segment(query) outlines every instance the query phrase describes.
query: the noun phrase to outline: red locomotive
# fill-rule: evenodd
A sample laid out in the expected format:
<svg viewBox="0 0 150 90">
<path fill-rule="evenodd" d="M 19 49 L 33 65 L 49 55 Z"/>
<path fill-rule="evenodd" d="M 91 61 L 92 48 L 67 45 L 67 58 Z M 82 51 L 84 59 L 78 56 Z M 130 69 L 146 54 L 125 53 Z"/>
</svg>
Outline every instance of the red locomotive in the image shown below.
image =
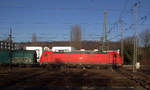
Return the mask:
<svg viewBox="0 0 150 90">
<path fill-rule="evenodd" d="M 48 64 L 62 64 L 74 66 L 80 65 L 89 66 L 106 65 L 104 66 L 109 65 L 114 65 L 112 64 L 119 66 L 123 65 L 122 64 L 122 60 L 119 54 L 117 53 L 119 52 L 112 52 L 114 51 L 102 53 L 98 52 L 93 53 L 87 52 L 75 52 L 77 53 L 73 52 L 67 52 L 69 53 L 63 52 L 62 53 L 60 52 L 44 51 L 40 59 L 40 63 L 41 65 L 45 64 L 43 65 Z"/>
</svg>

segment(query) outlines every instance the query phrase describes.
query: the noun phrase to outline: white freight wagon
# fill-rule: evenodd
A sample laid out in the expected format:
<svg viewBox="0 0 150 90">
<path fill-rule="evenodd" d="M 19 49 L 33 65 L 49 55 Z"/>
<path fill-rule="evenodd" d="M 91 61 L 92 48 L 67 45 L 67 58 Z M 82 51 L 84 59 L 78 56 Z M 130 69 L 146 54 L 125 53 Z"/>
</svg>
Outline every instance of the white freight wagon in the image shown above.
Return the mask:
<svg viewBox="0 0 150 90">
<path fill-rule="evenodd" d="M 37 62 L 40 62 L 40 58 L 43 52 L 43 48 L 38 46 L 26 46 L 26 50 L 35 50 L 37 54 Z"/>
</svg>

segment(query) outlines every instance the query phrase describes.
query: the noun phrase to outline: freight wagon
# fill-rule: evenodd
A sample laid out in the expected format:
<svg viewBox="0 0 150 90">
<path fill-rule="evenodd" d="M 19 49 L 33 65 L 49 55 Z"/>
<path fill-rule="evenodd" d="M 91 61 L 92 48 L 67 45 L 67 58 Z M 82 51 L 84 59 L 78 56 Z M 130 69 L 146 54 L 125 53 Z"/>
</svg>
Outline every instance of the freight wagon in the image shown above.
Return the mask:
<svg viewBox="0 0 150 90">
<path fill-rule="evenodd" d="M 0 50 L 0 65 L 8 65 L 10 63 L 9 52 L 8 50 Z"/>
<path fill-rule="evenodd" d="M 11 55 L 10 52 L 7 50 L 0 50 L 0 65 L 10 65 L 8 64 L 17 65 L 32 65 L 37 63 L 36 56 L 36 51 L 30 50 L 16 50 L 11 52 Z M 12 59 L 10 59 L 11 56 Z"/>
<path fill-rule="evenodd" d="M 60 52 L 44 51 L 40 59 L 40 64 L 42 65 L 46 65 L 48 64 L 53 66 L 56 65 L 66 65 L 70 67 L 70 66 L 74 67 L 75 66 L 92 67 L 107 66 L 114 65 L 121 66 L 122 64 L 122 60 L 120 56 L 117 52 L 107 52 L 103 53 L 97 52 L 93 53 L 87 52 L 67 52 L 69 53 L 65 52 L 62 53 Z"/>
<path fill-rule="evenodd" d="M 36 54 L 37 56 L 36 51 L 32 50 L 16 50 L 18 51 L 13 51 L 12 54 L 12 64 L 15 65 L 32 65 L 37 63 L 37 59 L 36 56 L 37 58 Z"/>
</svg>

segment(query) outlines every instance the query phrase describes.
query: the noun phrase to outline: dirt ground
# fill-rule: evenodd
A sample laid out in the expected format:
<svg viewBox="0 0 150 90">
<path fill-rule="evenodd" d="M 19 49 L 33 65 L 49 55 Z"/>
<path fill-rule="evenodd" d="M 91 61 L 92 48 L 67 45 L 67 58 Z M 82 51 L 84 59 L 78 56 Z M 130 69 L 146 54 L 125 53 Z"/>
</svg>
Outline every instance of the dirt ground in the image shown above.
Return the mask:
<svg viewBox="0 0 150 90">
<path fill-rule="evenodd" d="M 10 69 L 7 67 L 0 67 L 0 90 L 16 89 L 20 90 L 29 89 L 43 89 L 62 90 L 70 89 L 77 90 L 100 90 L 98 89 L 105 90 L 129 90 L 145 90 L 137 83 L 133 80 L 129 79 L 125 76 L 118 72 L 114 71 L 111 69 L 99 69 L 101 70 L 95 69 L 85 69 L 73 68 L 55 69 L 36 67 L 14 67 L 11 69 Z M 144 75 L 148 77 L 150 76 L 146 74 L 145 74 Z"/>
</svg>

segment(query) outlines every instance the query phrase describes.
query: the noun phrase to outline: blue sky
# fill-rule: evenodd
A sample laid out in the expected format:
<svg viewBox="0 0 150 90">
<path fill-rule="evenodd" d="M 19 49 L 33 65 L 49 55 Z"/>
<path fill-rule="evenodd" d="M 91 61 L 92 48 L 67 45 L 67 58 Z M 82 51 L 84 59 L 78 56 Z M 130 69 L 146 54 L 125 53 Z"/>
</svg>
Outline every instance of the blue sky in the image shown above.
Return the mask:
<svg viewBox="0 0 150 90">
<path fill-rule="evenodd" d="M 108 36 L 109 39 L 115 41 L 120 39 L 119 34 L 120 36 L 120 30 L 119 26 L 113 24 L 119 20 L 120 14 L 124 22 L 124 28 L 127 29 L 124 33 L 124 37 L 130 36 L 134 35 L 133 34 L 134 27 L 129 28 L 132 23 L 133 25 L 134 21 L 134 14 L 130 12 L 136 2 L 140 1 L 141 2 L 137 8 L 137 30 L 139 34 L 142 30 L 149 28 L 150 23 L 149 19 L 150 13 L 149 8 L 150 10 L 150 0 L 0 0 L 0 39 L 2 39 L 8 36 L 10 26 L 13 30 L 14 41 L 18 42 L 25 41 L 31 41 L 33 32 L 36 32 L 39 41 L 45 41 L 66 40 L 70 40 L 70 30 L 73 25 L 77 24 L 81 26 L 82 32 L 82 39 L 85 40 L 99 40 L 100 37 L 102 33 L 103 15 L 105 9 L 107 13 L 106 17 L 107 29 L 108 31 L 112 27 L 112 31 Z M 146 16 L 146 19 L 140 19 L 145 16 Z M 143 20 L 144 22 L 145 23 L 141 24 Z"/>
</svg>

